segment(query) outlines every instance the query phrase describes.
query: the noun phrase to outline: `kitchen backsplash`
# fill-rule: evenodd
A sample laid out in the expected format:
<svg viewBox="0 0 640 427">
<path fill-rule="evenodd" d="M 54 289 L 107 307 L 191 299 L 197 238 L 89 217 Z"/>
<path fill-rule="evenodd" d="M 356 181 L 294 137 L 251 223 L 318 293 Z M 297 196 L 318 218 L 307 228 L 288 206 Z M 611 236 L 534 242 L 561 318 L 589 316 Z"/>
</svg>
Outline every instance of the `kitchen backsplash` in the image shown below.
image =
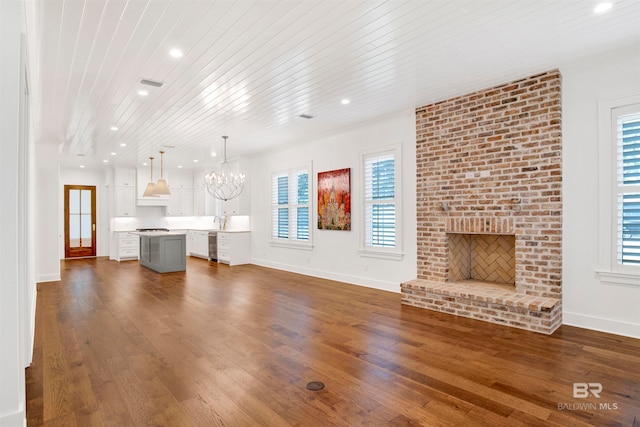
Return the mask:
<svg viewBox="0 0 640 427">
<path fill-rule="evenodd" d="M 224 218 L 210 216 L 176 217 L 164 217 L 164 207 L 138 207 L 136 217 L 122 217 L 114 218 L 112 227 L 113 231 L 129 231 L 141 228 L 167 228 L 172 230 L 181 229 L 221 229 Z M 228 216 L 226 229 L 230 231 L 239 231 L 250 230 L 250 216 Z"/>
</svg>

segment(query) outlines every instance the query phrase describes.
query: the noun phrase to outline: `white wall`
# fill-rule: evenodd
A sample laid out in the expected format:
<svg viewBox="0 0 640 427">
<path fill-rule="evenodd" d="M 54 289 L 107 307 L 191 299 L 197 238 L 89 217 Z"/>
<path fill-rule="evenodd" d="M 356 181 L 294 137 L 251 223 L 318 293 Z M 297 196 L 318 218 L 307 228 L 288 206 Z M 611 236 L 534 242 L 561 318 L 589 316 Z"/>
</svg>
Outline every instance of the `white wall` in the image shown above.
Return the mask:
<svg viewBox="0 0 640 427">
<path fill-rule="evenodd" d="M 20 144 L 24 136 L 20 120 L 21 92 L 24 73 L 24 57 L 25 48 L 21 39 L 25 29 L 23 5 L 20 1 L 4 0 L 0 2 L 0 107 L 0 199 L 3 205 L 0 211 L 0 223 L 2 230 L 0 241 L 0 427 L 26 425 L 25 416 L 26 412 L 25 381 L 24 377 L 26 341 L 28 337 L 27 305 L 24 300 L 28 297 L 27 283 L 23 281 L 25 274 L 20 268 L 25 262 L 19 258 L 27 244 L 26 239 L 27 232 L 21 224 L 21 217 L 25 214 L 23 205 L 26 195 L 19 193 L 19 188 L 25 185 L 20 183 L 24 165 L 20 160 L 21 155 Z"/>
<path fill-rule="evenodd" d="M 108 185 L 107 176 L 105 172 L 98 170 L 74 169 L 62 168 L 60 171 L 60 183 L 58 187 L 57 200 L 58 206 L 57 210 L 58 214 L 58 241 L 57 245 L 58 251 L 58 259 L 64 259 L 64 185 L 77 185 L 96 186 L 96 256 L 109 256 L 109 234 L 110 228 L 109 205 L 110 189 Z"/>
<path fill-rule="evenodd" d="M 399 292 L 401 281 L 415 279 L 417 273 L 415 155 L 415 112 L 411 111 L 375 121 L 325 138 L 300 143 L 275 152 L 269 152 L 252 158 L 248 176 L 251 181 L 252 256 L 255 264 L 391 291 Z M 361 205 L 362 201 L 360 151 L 402 143 L 403 229 L 403 248 L 404 256 L 400 261 L 362 257 L 358 251 L 360 247 Z M 312 221 L 313 251 L 272 246 L 269 244 L 271 233 L 271 173 L 293 167 L 312 160 L 312 182 L 313 217 Z M 317 214 L 316 205 L 317 173 L 351 167 L 352 231 L 317 230 Z"/>
<path fill-rule="evenodd" d="M 564 199 L 563 250 L 563 323 L 612 333 L 640 338 L 640 287 L 629 285 L 614 285 L 601 283 L 595 274 L 598 258 L 598 102 L 640 94 L 640 63 L 639 46 L 573 66 L 561 69 L 563 80 L 563 195 Z"/>
<path fill-rule="evenodd" d="M 37 282 L 47 282 L 60 280 L 60 260 L 58 243 L 60 210 L 58 192 L 59 194 L 60 171 L 57 160 L 58 156 L 58 151 L 56 143 L 38 143 L 36 149 L 36 179 L 37 187 L 36 191 L 37 203 L 36 223 L 37 235 L 36 258 Z"/>
</svg>

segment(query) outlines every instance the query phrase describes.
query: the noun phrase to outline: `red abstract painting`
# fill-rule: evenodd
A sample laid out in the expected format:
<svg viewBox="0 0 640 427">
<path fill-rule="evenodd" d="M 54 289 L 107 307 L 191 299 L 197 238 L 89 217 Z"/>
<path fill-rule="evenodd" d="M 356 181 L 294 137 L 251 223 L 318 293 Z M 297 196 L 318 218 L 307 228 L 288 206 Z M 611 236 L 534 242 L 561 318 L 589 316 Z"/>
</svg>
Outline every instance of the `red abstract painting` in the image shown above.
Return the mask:
<svg viewBox="0 0 640 427">
<path fill-rule="evenodd" d="M 350 182 L 350 168 L 342 169 L 318 173 L 318 229 L 333 230 L 351 230 Z"/>
</svg>

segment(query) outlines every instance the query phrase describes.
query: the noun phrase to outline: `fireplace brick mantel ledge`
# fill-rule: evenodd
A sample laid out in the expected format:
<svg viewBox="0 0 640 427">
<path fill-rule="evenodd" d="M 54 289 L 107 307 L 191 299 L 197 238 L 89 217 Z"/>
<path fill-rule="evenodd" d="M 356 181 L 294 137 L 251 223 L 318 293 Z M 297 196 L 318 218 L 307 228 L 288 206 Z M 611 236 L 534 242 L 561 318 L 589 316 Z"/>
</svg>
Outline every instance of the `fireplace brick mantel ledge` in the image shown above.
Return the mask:
<svg viewBox="0 0 640 427">
<path fill-rule="evenodd" d="M 561 300 L 557 298 L 530 295 L 489 284 L 475 283 L 446 283 L 434 282 L 422 279 L 416 279 L 401 283 L 402 299 L 403 304 L 410 305 L 495 323 L 499 323 L 523 329 L 549 334 L 553 333 L 561 324 Z"/>
</svg>

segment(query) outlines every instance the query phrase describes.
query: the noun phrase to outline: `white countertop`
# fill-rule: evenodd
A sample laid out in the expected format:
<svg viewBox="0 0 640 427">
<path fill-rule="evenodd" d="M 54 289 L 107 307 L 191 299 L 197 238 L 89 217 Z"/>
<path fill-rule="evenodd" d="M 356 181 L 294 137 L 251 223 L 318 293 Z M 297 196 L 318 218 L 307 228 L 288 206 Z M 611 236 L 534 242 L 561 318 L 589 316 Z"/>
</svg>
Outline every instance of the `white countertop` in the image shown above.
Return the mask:
<svg viewBox="0 0 640 427">
<path fill-rule="evenodd" d="M 185 229 L 179 229 L 167 231 L 147 231 L 127 230 L 117 230 L 113 232 L 120 233 L 127 233 L 139 235 L 150 235 L 173 234 L 185 234 L 190 231 L 214 232 L 223 233 L 250 233 L 252 230 L 232 230 L 210 229 L 194 229 L 189 228 Z"/>
<path fill-rule="evenodd" d="M 238 230 L 210 229 L 187 229 L 187 231 L 205 231 L 210 232 L 229 233 L 247 233 L 251 231 L 249 230 Z"/>
<path fill-rule="evenodd" d="M 136 235 L 153 237 L 154 236 L 161 236 L 182 235 L 186 235 L 186 231 L 131 231 L 128 233 Z"/>
</svg>

